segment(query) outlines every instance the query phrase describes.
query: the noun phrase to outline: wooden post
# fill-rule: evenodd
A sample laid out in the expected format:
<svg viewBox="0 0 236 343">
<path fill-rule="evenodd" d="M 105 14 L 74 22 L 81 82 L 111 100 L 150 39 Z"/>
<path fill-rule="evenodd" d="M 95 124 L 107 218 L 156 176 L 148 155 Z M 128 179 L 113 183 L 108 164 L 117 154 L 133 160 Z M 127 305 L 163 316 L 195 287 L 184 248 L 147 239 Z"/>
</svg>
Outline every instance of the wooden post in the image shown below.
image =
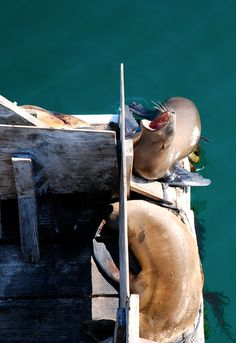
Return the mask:
<svg viewBox="0 0 236 343">
<path fill-rule="evenodd" d="M 27 157 L 12 157 L 12 161 L 16 188 L 18 199 L 19 219 L 20 225 L 21 245 L 23 258 L 29 261 L 34 262 L 38 261 L 40 257 L 39 249 L 38 234 L 38 223 L 37 208 L 34 183 L 32 171 L 32 162 L 31 158 Z"/>
<path fill-rule="evenodd" d="M 133 143 L 132 139 L 126 139 L 125 142 L 126 161 L 126 169 L 127 187 L 127 197 L 130 198 L 130 194 L 132 178 L 133 159 Z"/>
<path fill-rule="evenodd" d="M 119 211 L 119 235 L 120 257 L 120 307 L 125 308 L 130 295 L 129 286 L 129 270 L 128 247 L 128 238 L 127 215 L 127 183 L 126 152 L 125 129 L 125 105 L 124 82 L 124 67 L 121 63 L 121 112 L 120 114 L 121 118 L 120 122 L 121 150 L 121 162 L 120 185 L 120 196 L 119 200 L 120 204 Z"/>
<path fill-rule="evenodd" d="M 127 342 L 127 312 L 128 304 L 130 296 L 129 283 L 129 269 L 128 246 L 128 238 L 127 215 L 127 179 L 126 156 L 125 133 L 125 105 L 124 82 L 124 69 L 123 64 L 121 64 L 120 71 L 120 113 L 120 130 L 121 152 L 120 182 L 119 205 L 119 256 L 120 278 L 120 285 L 119 308 L 117 312 L 117 318 L 115 331 L 114 338 L 115 343 Z"/>
<path fill-rule="evenodd" d="M 127 324 L 128 328 L 127 336 L 128 336 L 126 341 L 130 343 L 135 343 L 139 342 L 139 295 L 137 294 L 131 294 L 129 300 L 129 307 Z"/>
</svg>

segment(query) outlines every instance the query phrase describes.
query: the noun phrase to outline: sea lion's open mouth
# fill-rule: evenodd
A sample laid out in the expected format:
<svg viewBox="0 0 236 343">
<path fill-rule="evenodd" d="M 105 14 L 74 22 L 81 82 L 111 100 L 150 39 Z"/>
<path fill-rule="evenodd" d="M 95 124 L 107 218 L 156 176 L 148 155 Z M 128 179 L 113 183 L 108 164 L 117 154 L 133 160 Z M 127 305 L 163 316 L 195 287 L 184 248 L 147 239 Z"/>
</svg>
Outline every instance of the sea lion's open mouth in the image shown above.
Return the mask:
<svg viewBox="0 0 236 343">
<path fill-rule="evenodd" d="M 161 129 L 162 128 L 166 127 L 172 120 L 173 115 L 174 113 L 167 111 L 164 112 L 152 121 L 144 120 L 146 119 L 142 120 L 142 122 L 143 126 L 147 129 L 151 131 L 156 131 Z"/>
<path fill-rule="evenodd" d="M 164 126 L 164 125 L 168 124 L 170 117 L 170 113 L 167 111 L 163 113 L 162 114 L 152 121 L 150 122 L 149 127 L 154 130 L 158 130 Z"/>
</svg>

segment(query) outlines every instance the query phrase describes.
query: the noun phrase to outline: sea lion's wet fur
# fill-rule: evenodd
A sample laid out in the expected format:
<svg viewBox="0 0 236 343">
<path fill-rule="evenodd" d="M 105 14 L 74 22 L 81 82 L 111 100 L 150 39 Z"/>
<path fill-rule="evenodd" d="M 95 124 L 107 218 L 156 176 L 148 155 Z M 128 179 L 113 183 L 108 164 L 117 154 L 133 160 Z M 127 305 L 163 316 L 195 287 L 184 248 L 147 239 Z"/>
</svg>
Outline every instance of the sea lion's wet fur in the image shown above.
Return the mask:
<svg viewBox="0 0 236 343">
<path fill-rule="evenodd" d="M 76 129 L 77 128 L 87 127 L 90 125 L 89 124 L 82 120 L 71 115 L 54 112 L 53 111 L 49 111 L 40 107 L 32 105 L 23 105 L 19 107 L 21 107 L 29 113 L 34 116 L 42 122 L 46 124 L 50 127 L 57 128 L 65 128 L 67 127 Z"/>
<path fill-rule="evenodd" d="M 134 164 L 133 166 L 135 173 L 147 179 L 159 179 L 167 176 L 170 174 L 175 163 L 179 161 L 190 154 L 196 145 L 200 137 L 201 129 L 201 125 L 199 113 L 194 103 L 188 99 L 180 97 L 174 97 L 165 101 L 163 105 L 159 105 L 157 111 L 157 116 L 161 114 L 165 110 L 174 112 L 176 117 L 175 121 L 175 125 L 170 128 L 170 123 L 165 127 L 155 131 L 152 131 L 143 125 L 144 121 L 141 121 L 142 130 L 139 136 L 134 139 Z"/>
<path fill-rule="evenodd" d="M 137 275 L 130 275 L 130 287 L 132 293 L 138 293 L 140 296 L 140 337 L 161 343 L 165 343 L 173 341 L 178 338 L 192 326 L 197 319 L 201 301 L 203 281 L 197 245 L 193 236 L 190 231 L 188 226 L 181 221 L 175 214 L 166 209 L 142 200 L 132 200 L 127 202 L 128 210 L 128 232 L 129 246 L 141 267 L 141 272 Z M 110 228 L 118 229 L 119 217 L 119 203 L 112 204 L 112 212 L 106 219 L 106 223 Z"/>
</svg>

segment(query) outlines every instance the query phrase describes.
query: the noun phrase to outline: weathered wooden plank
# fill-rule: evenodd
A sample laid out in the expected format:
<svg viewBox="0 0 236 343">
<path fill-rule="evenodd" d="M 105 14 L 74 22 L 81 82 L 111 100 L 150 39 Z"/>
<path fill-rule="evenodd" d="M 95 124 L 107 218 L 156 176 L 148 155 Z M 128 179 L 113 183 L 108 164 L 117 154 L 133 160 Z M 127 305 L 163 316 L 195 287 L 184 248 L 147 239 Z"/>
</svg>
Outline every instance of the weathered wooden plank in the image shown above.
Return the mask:
<svg viewBox="0 0 236 343">
<path fill-rule="evenodd" d="M 42 247 L 41 254 L 41 259 L 38 263 L 32 264 L 27 263 L 20 259 L 20 252 L 18 246 L 8 245 L 1 246 L 0 271 L 1 276 L 0 283 L 0 299 L 13 298 L 35 298 L 75 297 L 88 295 L 92 295 L 91 254 L 88 249 L 78 252 L 77 248 L 69 246 L 55 245 Z"/>
<path fill-rule="evenodd" d="M 20 226 L 21 244 L 22 254 L 24 259 L 33 262 L 38 261 L 40 257 L 38 235 L 38 225 L 37 206 L 35 192 L 35 188 L 32 171 L 32 162 L 31 158 L 17 157 L 12 158 L 13 169 L 18 200 L 19 220 Z"/>
<path fill-rule="evenodd" d="M 105 279 L 105 275 L 101 274 L 100 270 L 98 270 L 97 266 L 93 259 L 91 261 L 92 285 L 92 294 L 103 295 L 112 295 L 117 296 L 118 292 L 117 291 L 110 282 L 110 280 L 106 278 Z M 97 316 L 98 318 L 100 317 L 98 316 Z"/>
<path fill-rule="evenodd" d="M 31 157 L 34 163 L 34 179 L 36 183 L 37 192 L 40 194 L 47 193 L 65 193 L 107 191 L 114 192 L 117 190 L 117 166 L 116 143 L 115 132 L 111 131 L 81 130 L 44 129 L 33 127 L 10 126 L 0 125 L 0 199 L 16 198 L 16 191 L 11 160 L 12 155 L 25 154 Z"/>
<path fill-rule="evenodd" d="M 131 294 L 129 300 L 129 309 L 127 319 L 128 317 L 128 325 L 129 329 L 127 335 L 128 333 L 128 336 L 127 341 L 131 343 L 137 343 L 139 340 L 139 295 L 137 294 Z"/>
<path fill-rule="evenodd" d="M 119 300 L 118 296 L 114 297 L 106 297 L 100 296 L 98 297 L 93 297 L 92 300 L 92 318 L 95 320 L 103 319 L 107 319 L 116 320 L 116 315 L 117 309 L 119 305 Z"/>
<path fill-rule="evenodd" d="M 0 199 L 0 241 L 3 237 L 2 224 L 2 204 Z"/>
<path fill-rule="evenodd" d="M 81 329 L 81 325 L 84 320 L 88 320 L 92 318 L 91 309 L 91 300 L 88 296 L 87 298 L 67 299 L 55 299 L 13 300 L 4 300 L 0 301 L 0 314 L 1 342 L 4 343 L 60 343 L 92 343 L 93 341 L 87 336 L 82 333 Z"/>
<path fill-rule="evenodd" d="M 132 177 L 133 159 L 133 141 L 130 139 L 126 139 L 125 144 L 125 150 L 126 162 L 126 171 L 127 189 L 127 195 L 128 199 L 130 197 L 131 183 Z"/>
<path fill-rule="evenodd" d="M 110 297 L 114 296 L 117 305 L 117 292 L 113 286 L 102 276 L 91 257 L 91 250 L 85 242 L 79 247 L 79 242 L 73 246 L 69 242 L 65 245 L 60 244 L 48 245 L 42 245 L 41 250 L 41 257 L 40 261 L 34 264 L 30 264 L 23 261 L 20 257 L 20 248 L 14 245 L 1 245 L 0 268 L 0 299 L 13 298 L 36 298 L 75 297 L 92 295 L 95 297 Z M 94 311 L 94 316 L 98 317 L 95 310 Z"/>
<path fill-rule="evenodd" d="M 13 172 L 14 174 L 15 184 L 18 198 L 19 197 L 26 197 L 26 198 L 35 196 L 35 186 L 33 178 L 32 165 L 32 159 L 29 157 L 24 157 L 21 156 L 17 157 L 12 157 Z"/>
<path fill-rule="evenodd" d="M 126 150 L 125 133 L 125 105 L 124 82 L 124 71 L 123 64 L 121 64 L 120 69 L 120 114 L 119 118 L 120 132 L 121 154 L 120 165 L 120 176 L 119 199 L 119 207 L 120 211 L 119 216 L 119 261 L 120 277 L 119 308 L 117 309 L 115 330 L 114 335 L 114 343 L 123 343 L 124 341 L 125 334 L 127 330 L 126 326 L 126 322 L 127 312 L 126 314 L 127 298 L 128 300 L 130 295 L 129 284 L 129 267 L 128 256 L 127 213 L 127 192 L 128 188 L 127 183 Z"/>
<path fill-rule="evenodd" d="M 19 219 L 20 225 L 21 247 L 23 260 L 24 259 L 28 261 L 35 262 L 40 259 L 39 243 L 38 234 L 38 227 L 37 206 L 35 197 L 31 197 L 27 198 L 23 197 L 18 197 Z"/>
<path fill-rule="evenodd" d="M 127 299 L 130 295 L 129 284 L 129 268 L 128 245 L 128 237 L 127 214 L 127 178 L 126 155 L 125 125 L 125 102 L 124 79 L 124 67 L 121 63 L 120 76 L 121 77 L 120 84 L 120 102 L 121 106 L 120 119 L 120 130 L 121 152 L 120 182 L 119 205 L 119 257 L 120 279 L 120 304 L 119 304 L 121 308 L 126 308 L 127 303 Z"/>
<path fill-rule="evenodd" d="M 41 244 L 44 243 L 51 243 L 68 241 L 69 240 L 73 243 L 74 241 L 83 242 L 86 237 L 92 238 L 101 220 L 104 207 L 111 201 L 109 192 L 107 193 L 102 192 L 100 193 L 92 194 L 91 197 L 86 194 L 74 194 L 54 195 L 37 197 L 37 201 L 39 212 L 39 235 Z M 20 244 L 20 233 L 18 218 L 18 212 L 17 199 L 11 199 L 2 201 L 2 214 L 3 236 L 1 242 L 5 244 Z"/>
<path fill-rule="evenodd" d="M 82 120 L 90 124 L 108 124 L 109 122 L 113 122 L 117 124 L 119 115 L 117 114 L 73 114 L 71 115 Z"/>
<path fill-rule="evenodd" d="M 173 199 L 173 189 L 175 193 L 175 199 L 174 203 L 179 210 L 182 211 L 182 216 L 184 220 L 189 227 L 189 229 L 195 238 L 196 241 L 196 236 L 194 218 L 194 214 L 191 208 L 191 187 L 168 187 L 166 190 L 167 200 Z M 194 342 L 195 343 L 205 343 L 204 332 L 204 324 L 203 305 L 200 314 L 200 318 L 196 318 L 196 322 L 193 328 L 186 332 L 184 336 L 186 343 Z M 181 162 L 184 168 L 190 171 L 190 166 L 188 158 L 184 158 Z M 197 324 L 198 324 L 197 328 L 193 335 L 191 334 Z M 198 321 L 199 319 L 199 323 L 197 323 Z"/>
<path fill-rule="evenodd" d="M 34 125 L 40 127 L 48 127 L 47 125 L 36 118 L 23 109 L 19 107 L 4 97 L 0 95 L 0 123 L 2 124 L 6 124 L 15 125 L 13 124 L 22 125 Z"/>
<path fill-rule="evenodd" d="M 148 197 L 151 199 L 155 200 L 159 200 L 163 199 L 163 190 L 162 185 L 160 182 L 156 181 L 151 181 L 145 180 L 141 178 L 134 175 L 132 175 L 131 184 L 131 190 L 137 193 Z"/>
</svg>

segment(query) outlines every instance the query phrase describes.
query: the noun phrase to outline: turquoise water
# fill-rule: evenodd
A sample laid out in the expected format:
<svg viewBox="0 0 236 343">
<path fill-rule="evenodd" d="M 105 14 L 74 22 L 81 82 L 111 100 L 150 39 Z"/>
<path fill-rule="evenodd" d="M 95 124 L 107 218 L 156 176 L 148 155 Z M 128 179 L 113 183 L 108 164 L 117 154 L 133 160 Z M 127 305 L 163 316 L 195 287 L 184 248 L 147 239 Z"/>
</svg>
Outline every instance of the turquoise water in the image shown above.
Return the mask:
<svg viewBox="0 0 236 343">
<path fill-rule="evenodd" d="M 236 142 L 235 136 L 236 58 L 236 2 L 232 0 L 216 1 L 167 0 L 163 1 L 117 1 L 41 0 L 23 0 L 5 1 L 1 0 L 0 28 L 1 32 L 0 59 L 0 93 L 20 104 L 32 104 L 67 113 L 111 113 L 116 109 L 119 102 L 119 62 L 125 62 L 126 95 L 128 99 L 162 100 L 171 96 L 184 96 L 193 99 L 200 110 L 204 135 L 210 139 L 211 143 L 204 146 L 207 163 L 203 174 L 212 179 L 212 184 L 209 188 L 193 189 L 193 199 L 199 211 L 199 218 L 203 220 L 206 231 L 204 268 L 206 285 L 211 290 L 223 291 L 231 300 L 225 314 L 236 336 L 235 312 L 236 306 L 235 286 L 236 282 L 235 260 L 236 256 L 235 247 L 236 236 L 235 225 L 235 158 Z M 228 340 L 216 326 L 216 320 L 210 314 L 211 334 L 209 343 L 227 342 Z"/>
</svg>

